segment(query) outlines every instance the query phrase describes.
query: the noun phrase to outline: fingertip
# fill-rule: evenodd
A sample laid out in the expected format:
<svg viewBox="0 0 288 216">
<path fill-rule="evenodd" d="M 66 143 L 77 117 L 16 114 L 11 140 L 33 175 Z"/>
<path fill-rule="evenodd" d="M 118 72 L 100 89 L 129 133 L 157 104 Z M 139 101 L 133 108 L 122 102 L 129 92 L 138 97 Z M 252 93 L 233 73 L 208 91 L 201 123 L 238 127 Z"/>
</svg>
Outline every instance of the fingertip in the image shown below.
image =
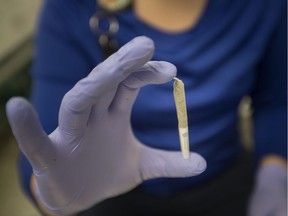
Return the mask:
<svg viewBox="0 0 288 216">
<path fill-rule="evenodd" d="M 153 40 L 145 36 L 136 37 L 121 47 L 117 52 L 113 54 L 100 64 L 97 65 L 88 76 L 89 78 L 88 80 L 93 84 L 92 93 L 95 88 L 95 81 L 102 85 L 96 85 L 96 88 L 103 87 L 103 89 L 107 90 L 107 87 L 112 87 L 113 89 L 121 82 L 128 77 L 131 73 L 136 71 L 149 61 L 152 57 L 155 49 Z"/>
<path fill-rule="evenodd" d="M 173 168 L 179 171 L 174 173 L 177 174 L 173 177 L 191 177 L 199 175 L 205 171 L 207 167 L 207 163 L 205 159 L 200 155 L 197 153 L 190 153 L 190 157 L 186 159 L 182 157 L 182 156 L 181 152 L 175 154 L 177 154 L 174 159 L 175 167 Z"/>
<path fill-rule="evenodd" d="M 16 96 L 18 97 L 13 97 L 8 100 L 6 104 L 6 111 L 7 117 L 10 123 L 13 123 L 14 121 L 18 121 L 28 116 L 29 114 L 30 113 L 26 111 L 29 110 L 30 110 L 31 106 L 30 104 L 25 98 Z M 21 122 L 21 121 L 19 122 L 20 124 Z"/>
<path fill-rule="evenodd" d="M 149 61 L 149 62 L 129 76 L 124 82 L 125 85 L 130 88 L 137 89 L 135 88 L 140 88 L 146 85 L 151 84 L 161 84 L 166 83 L 170 81 L 176 76 L 177 72 L 177 71 L 176 67 L 172 64 L 168 62 L 162 61 Z"/>
<path fill-rule="evenodd" d="M 26 103 L 26 99 L 22 98 L 24 97 L 14 96 L 16 97 L 12 97 L 7 101 L 6 106 L 6 107 L 9 111 L 12 107 L 13 110 L 14 107 L 18 107 L 18 106 L 22 107 L 22 104 L 25 103 Z"/>
<path fill-rule="evenodd" d="M 146 36 L 138 36 L 131 40 L 131 43 L 135 43 L 137 45 L 142 47 L 139 48 L 144 48 L 148 51 L 154 51 L 155 48 L 154 41 L 150 38 Z"/>
<path fill-rule="evenodd" d="M 126 54 L 128 50 L 132 50 L 137 51 L 133 54 L 141 53 L 145 54 L 149 53 L 153 53 L 155 48 L 153 40 L 148 37 L 144 36 L 139 36 L 132 39 L 132 40 L 128 42 L 123 46 L 119 49 L 118 53 L 121 54 Z"/>
<path fill-rule="evenodd" d="M 190 156 L 187 162 L 189 167 L 187 170 L 187 175 L 189 176 L 198 175 L 202 173 L 206 170 L 207 166 L 207 162 L 206 161 L 200 154 L 196 153 L 190 153 Z M 188 159 L 183 159 L 186 160 Z"/>
<path fill-rule="evenodd" d="M 119 49 L 119 50 L 113 57 L 117 56 L 119 62 L 124 71 L 128 70 L 129 71 L 133 70 L 141 66 L 147 62 L 151 59 L 154 53 L 155 48 L 154 46 L 154 42 L 149 38 L 145 36 L 140 36 L 133 39 Z"/>
<path fill-rule="evenodd" d="M 14 135 L 17 140 L 28 141 L 31 137 L 35 136 L 46 135 L 42 129 L 36 112 L 28 100 L 22 97 L 12 97 L 6 104 L 6 112 L 9 124 Z"/>
<path fill-rule="evenodd" d="M 149 66 L 153 68 L 153 69 L 161 74 L 163 78 L 163 81 L 161 82 L 167 82 L 173 79 L 177 74 L 177 69 L 175 65 L 169 62 L 163 61 L 151 61 L 147 63 Z"/>
<path fill-rule="evenodd" d="M 49 159 L 54 152 L 54 150 L 47 135 L 43 130 L 39 121 L 37 113 L 29 102 L 29 101 L 22 97 L 12 97 L 6 104 L 6 108 L 7 116 L 11 129 L 19 147 L 22 152 L 26 157 L 28 159 L 34 170 L 41 171 L 46 170 L 49 164 Z"/>
<path fill-rule="evenodd" d="M 148 147 L 144 146 L 142 155 L 143 155 L 142 159 L 142 163 L 141 172 L 144 180 L 159 177 L 164 177 L 181 178 L 197 176 L 205 171 L 207 166 L 206 160 L 200 155 L 197 153 L 190 153 L 190 157 L 188 159 L 184 159 L 179 151 L 175 152 L 171 151 L 155 149 Z"/>
</svg>

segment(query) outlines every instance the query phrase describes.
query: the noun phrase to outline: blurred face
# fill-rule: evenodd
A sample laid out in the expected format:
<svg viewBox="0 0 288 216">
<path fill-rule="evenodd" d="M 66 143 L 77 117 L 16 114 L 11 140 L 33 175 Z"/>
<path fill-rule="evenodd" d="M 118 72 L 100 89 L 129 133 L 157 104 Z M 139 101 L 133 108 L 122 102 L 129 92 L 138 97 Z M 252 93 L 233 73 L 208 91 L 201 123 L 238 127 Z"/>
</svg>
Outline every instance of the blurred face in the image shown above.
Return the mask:
<svg viewBox="0 0 288 216">
<path fill-rule="evenodd" d="M 105 9 L 109 11 L 118 11 L 125 8 L 126 7 L 131 3 L 131 0 L 97 0 L 98 4 Z"/>
</svg>

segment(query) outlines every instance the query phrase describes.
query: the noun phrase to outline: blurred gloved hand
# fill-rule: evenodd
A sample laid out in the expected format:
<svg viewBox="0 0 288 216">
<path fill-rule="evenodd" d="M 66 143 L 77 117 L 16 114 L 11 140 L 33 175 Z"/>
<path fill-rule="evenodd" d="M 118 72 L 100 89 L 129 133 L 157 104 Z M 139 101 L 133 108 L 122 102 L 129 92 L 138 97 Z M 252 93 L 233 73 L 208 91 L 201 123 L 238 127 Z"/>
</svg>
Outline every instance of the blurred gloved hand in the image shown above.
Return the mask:
<svg viewBox="0 0 288 216">
<path fill-rule="evenodd" d="M 191 157 L 187 160 L 182 159 L 181 153 L 154 149 L 144 145 L 136 139 L 130 125 L 130 118 L 132 106 L 140 88 L 147 84 L 160 84 L 170 81 L 176 74 L 176 69 L 171 63 L 149 61 L 153 54 L 154 48 L 153 42 L 145 37 L 138 37 L 122 47 L 119 51 L 93 69 L 87 77 L 79 81 L 63 98 L 59 113 L 59 125 L 48 137 L 44 132 L 31 105 L 25 100 L 21 98 L 13 98 L 7 104 L 6 111 L 12 129 L 20 148 L 31 163 L 36 180 L 36 187 L 38 198 L 50 212 L 59 215 L 68 215 L 86 209 L 103 200 L 131 190 L 144 180 L 157 177 L 185 177 L 197 175 L 204 171 L 206 167 L 206 162 L 201 156 L 195 153 L 191 153 Z"/>
<path fill-rule="evenodd" d="M 287 216 L 287 171 L 286 167 L 278 165 L 272 164 L 268 164 L 261 167 L 258 172 L 256 178 L 256 182 L 255 187 L 250 204 L 249 212 L 249 216 Z"/>
</svg>

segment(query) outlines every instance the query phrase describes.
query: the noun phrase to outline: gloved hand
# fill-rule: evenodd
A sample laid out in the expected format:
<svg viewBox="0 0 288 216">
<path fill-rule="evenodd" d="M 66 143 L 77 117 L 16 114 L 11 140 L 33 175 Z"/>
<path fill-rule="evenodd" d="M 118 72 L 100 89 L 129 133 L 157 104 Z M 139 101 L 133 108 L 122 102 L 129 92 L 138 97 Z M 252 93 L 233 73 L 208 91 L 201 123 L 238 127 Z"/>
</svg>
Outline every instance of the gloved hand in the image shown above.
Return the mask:
<svg viewBox="0 0 288 216">
<path fill-rule="evenodd" d="M 159 84 L 167 82 L 176 75 L 176 67 L 169 63 L 149 61 L 153 54 L 154 48 L 153 42 L 145 37 L 138 37 L 125 45 L 116 53 L 93 69 L 87 77 L 79 81 L 63 98 L 59 113 L 59 126 L 48 136 L 44 133 L 32 107 L 27 101 L 21 98 L 13 98 L 7 104 L 7 115 L 12 129 L 20 148 L 31 163 L 36 180 L 36 188 L 39 199 L 50 212 L 59 215 L 69 215 L 86 209 L 103 200 L 120 194 L 129 191 L 145 180 L 157 177 L 185 177 L 197 175 L 204 171 L 206 167 L 206 161 L 199 155 L 193 152 L 188 160 L 183 159 L 180 152 L 174 152 L 154 149 L 144 145 L 137 140 L 133 134 L 130 123 L 131 109 L 138 92 L 141 87 L 147 84 Z"/>
<path fill-rule="evenodd" d="M 249 210 L 249 216 L 287 216 L 287 169 L 283 166 L 272 164 L 268 164 L 261 167 L 257 174 L 255 188 L 251 200 Z"/>
</svg>

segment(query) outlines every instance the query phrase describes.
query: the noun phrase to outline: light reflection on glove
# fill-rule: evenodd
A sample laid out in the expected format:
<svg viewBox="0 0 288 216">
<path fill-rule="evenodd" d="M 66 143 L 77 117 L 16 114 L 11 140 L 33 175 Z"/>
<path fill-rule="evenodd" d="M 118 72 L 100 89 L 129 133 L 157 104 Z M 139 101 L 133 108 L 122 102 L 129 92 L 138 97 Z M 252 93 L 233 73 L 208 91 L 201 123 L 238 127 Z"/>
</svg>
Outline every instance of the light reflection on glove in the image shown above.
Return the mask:
<svg viewBox="0 0 288 216">
<path fill-rule="evenodd" d="M 249 212 L 249 216 L 287 216 L 287 171 L 285 167 L 280 165 L 268 164 L 270 165 L 265 165 L 261 167 L 257 175 L 255 187 L 250 204 Z"/>
<path fill-rule="evenodd" d="M 69 215 L 86 209 L 103 200 L 131 190 L 144 180 L 159 177 L 185 177 L 197 175 L 204 171 L 206 167 L 206 161 L 199 155 L 192 152 L 189 160 L 182 159 L 181 153 L 161 150 L 153 149 L 142 144 L 134 137 L 130 123 L 131 110 L 139 89 L 146 84 L 160 84 L 170 81 L 176 74 L 176 67 L 167 62 L 156 62 L 150 61 L 154 51 L 154 43 L 146 37 L 138 37 L 122 47 L 119 51 L 100 64 L 85 78 L 79 81 L 63 98 L 59 113 L 59 126 L 48 137 L 43 131 L 33 108 L 27 101 L 21 98 L 12 98 L 7 104 L 6 111 L 12 129 L 20 148 L 31 163 L 36 180 L 38 198 L 50 212 L 60 215 Z"/>
</svg>

